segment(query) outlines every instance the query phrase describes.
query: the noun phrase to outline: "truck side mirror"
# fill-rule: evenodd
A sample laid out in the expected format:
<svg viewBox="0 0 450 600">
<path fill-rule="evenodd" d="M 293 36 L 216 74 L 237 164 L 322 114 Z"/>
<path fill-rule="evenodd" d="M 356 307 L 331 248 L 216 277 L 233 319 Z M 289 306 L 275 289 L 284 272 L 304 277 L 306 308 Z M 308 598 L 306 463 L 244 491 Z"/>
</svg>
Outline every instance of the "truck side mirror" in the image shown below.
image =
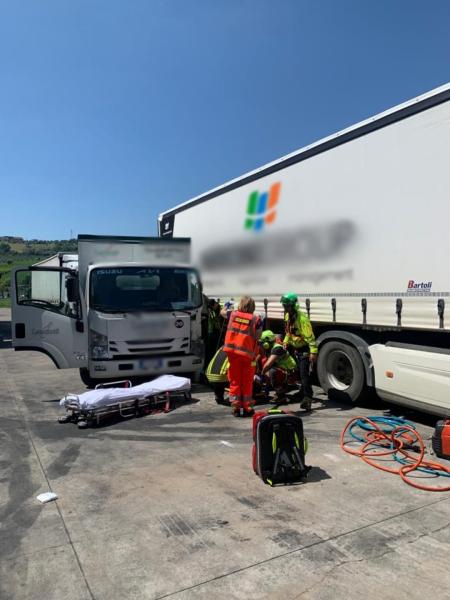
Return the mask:
<svg viewBox="0 0 450 600">
<path fill-rule="evenodd" d="M 79 298 L 78 279 L 75 277 L 69 277 L 66 281 L 67 296 L 67 300 L 70 302 L 78 302 Z"/>
</svg>

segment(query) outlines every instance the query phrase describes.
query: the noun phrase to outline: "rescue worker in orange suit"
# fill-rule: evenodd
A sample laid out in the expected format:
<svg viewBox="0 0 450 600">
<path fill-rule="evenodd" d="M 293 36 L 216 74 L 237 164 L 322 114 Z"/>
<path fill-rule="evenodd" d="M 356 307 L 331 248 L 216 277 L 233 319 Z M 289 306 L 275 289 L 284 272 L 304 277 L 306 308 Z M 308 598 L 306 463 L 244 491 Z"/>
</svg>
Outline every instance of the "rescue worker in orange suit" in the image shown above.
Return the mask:
<svg viewBox="0 0 450 600">
<path fill-rule="evenodd" d="M 258 342 L 262 329 L 262 323 L 260 317 L 254 314 L 255 308 L 255 302 L 250 296 L 244 296 L 240 301 L 238 309 L 229 313 L 225 308 L 221 313 L 224 318 L 228 318 L 228 323 L 223 350 L 227 353 L 230 365 L 228 372 L 229 384 L 229 399 L 234 416 L 240 416 L 242 411 L 244 416 L 253 416 L 253 385 L 257 355 L 259 350 Z"/>
<path fill-rule="evenodd" d="M 282 296 L 280 301 L 284 309 L 285 335 L 283 342 L 285 348 L 289 347 L 293 348 L 294 353 L 294 357 L 297 363 L 301 385 L 301 393 L 303 397 L 299 407 L 308 412 L 311 411 L 311 407 L 313 395 L 313 391 L 311 383 L 311 374 L 318 355 L 318 349 L 317 345 L 309 317 L 304 313 L 300 309 L 297 295 L 293 293 L 287 293 Z"/>
</svg>

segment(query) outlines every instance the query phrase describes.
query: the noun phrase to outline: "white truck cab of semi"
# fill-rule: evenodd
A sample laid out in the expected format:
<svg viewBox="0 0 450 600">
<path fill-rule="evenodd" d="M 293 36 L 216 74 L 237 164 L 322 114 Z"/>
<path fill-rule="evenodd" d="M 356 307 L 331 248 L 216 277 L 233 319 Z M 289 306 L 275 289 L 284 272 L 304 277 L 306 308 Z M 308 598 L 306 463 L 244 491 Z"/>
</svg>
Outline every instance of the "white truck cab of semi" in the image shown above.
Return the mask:
<svg viewBox="0 0 450 600">
<path fill-rule="evenodd" d="M 15 350 L 34 350 L 43 352 L 50 357 L 58 368 L 79 368 L 82 379 L 89 386 L 98 380 L 150 376 L 166 373 L 198 373 L 203 366 L 202 315 L 202 289 L 198 272 L 190 266 L 190 240 L 186 238 L 172 239 L 79 235 L 78 240 L 78 256 L 61 254 L 28 268 L 19 268 L 14 271 L 12 279 L 12 322 L 13 344 Z"/>
</svg>

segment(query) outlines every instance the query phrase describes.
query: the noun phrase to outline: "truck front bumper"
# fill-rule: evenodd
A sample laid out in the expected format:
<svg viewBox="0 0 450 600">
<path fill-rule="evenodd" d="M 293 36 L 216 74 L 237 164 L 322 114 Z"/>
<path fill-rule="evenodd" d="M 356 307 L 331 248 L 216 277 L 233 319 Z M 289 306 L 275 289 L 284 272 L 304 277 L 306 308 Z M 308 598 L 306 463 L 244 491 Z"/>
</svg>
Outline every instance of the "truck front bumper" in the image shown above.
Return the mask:
<svg viewBox="0 0 450 600">
<path fill-rule="evenodd" d="M 123 379 L 127 376 L 141 377 L 168 374 L 201 372 L 203 365 L 203 359 L 196 355 L 189 354 L 180 356 L 150 357 L 142 359 L 138 359 L 131 356 L 129 359 L 111 360 L 97 361 L 91 360 L 89 364 L 89 376 L 94 379 L 115 378 L 119 377 Z"/>
</svg>

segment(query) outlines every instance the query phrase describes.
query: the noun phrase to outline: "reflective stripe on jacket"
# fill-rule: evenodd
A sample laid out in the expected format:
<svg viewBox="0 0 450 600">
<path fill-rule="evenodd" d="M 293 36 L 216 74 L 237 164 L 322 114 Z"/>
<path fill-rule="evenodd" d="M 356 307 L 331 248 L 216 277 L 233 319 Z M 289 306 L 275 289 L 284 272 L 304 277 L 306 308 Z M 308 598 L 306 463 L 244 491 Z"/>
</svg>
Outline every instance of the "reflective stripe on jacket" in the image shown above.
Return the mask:
<svg viewBox="0 0 450 600">
<path fill-rule="evenodd" d="M 228 372 L 229 362 L 227 354 L 224 352 L 223 347 L 219 348 L 219 349 L 211 360 L 206 370 L 206 374 L 207 380 L 211 383 L 226 383 L 228 380 Z"/>
<path fill-rule="evenodd" d="M 224 351 L 228 354 L 236 354 L 254 360 L 258 351 L 257 336 L 257 329 L 259 321 L 259 317 L 253 314 L 236 311 L 232 311 L 230 315 L 228 326 L 225 338 L 225 343 L 223 347 Z"/>
<path fill-rule="evenodd" d="M 220 322 L 219 317 L 215 311 L 209 308 L 208 313 L 208 333 L 211 334 L 217 331 L 219 331 L 220 333 L 221 326 Z"/>
<path fill-rule="evenodd" d="M 297 307 L 295 319 L 294 323 L 291 323 L 287 312 L 284 317 L 285 323 L 285 337 L 283 341 L 285 344 L 289 344 L 296 348 L 300 348 L 305 345 L 309 346 L 309 352 L 312 354 L 318 353 L 318 349 L 310 320 L 306 314 L 305 314 Z"/>
<path fill-rule="evenodd" d="M 297 364 L 294 358 L 288 353 L 287 349 L 284 354 L 278 357 L 275 363 L 276 367 L 278 367 L 287 371 L 295 370 L 297 368 Z M 282 344 L 274 344 L 273 349 L 279 348 L 283 348 Z"/>
</svg>

